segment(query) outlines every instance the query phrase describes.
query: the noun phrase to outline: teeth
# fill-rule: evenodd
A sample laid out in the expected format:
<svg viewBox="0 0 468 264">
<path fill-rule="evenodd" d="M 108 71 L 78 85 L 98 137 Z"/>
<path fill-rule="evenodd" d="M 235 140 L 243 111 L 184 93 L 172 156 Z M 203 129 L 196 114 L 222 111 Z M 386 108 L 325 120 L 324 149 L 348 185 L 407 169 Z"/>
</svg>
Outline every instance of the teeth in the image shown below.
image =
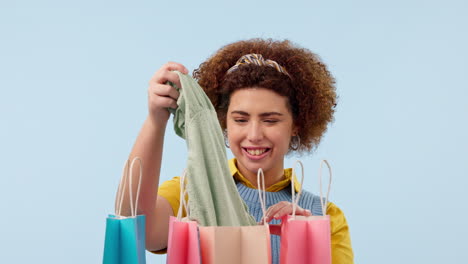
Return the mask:
<svg viewBox="0 0 468 264">
<path fill-rule="evenodd" d="M 257 156 L 262 154 L 268 149 L 261 149 L 263 150 L 257 149 L 255 150 L 247 150 L 247 151 L 249 154 Z"/>
</svg>

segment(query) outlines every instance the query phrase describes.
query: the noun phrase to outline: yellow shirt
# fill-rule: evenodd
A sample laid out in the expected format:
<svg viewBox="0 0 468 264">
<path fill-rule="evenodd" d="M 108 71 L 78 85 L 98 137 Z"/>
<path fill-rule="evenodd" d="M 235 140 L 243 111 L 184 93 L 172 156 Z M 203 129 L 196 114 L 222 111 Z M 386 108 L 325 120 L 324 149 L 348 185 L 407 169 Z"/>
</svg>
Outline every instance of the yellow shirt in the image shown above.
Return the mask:
<svg viewBox="0 0 468 264">
<path fill-rule="evenodd" d="M 330 216 L 331 226 L 331 238 L 332 260 L 333 264 L 344 264 L 353 263 L 353 253 L 352 249 L 349 228 L 344 214 L 334 203 L 328 202 L 326 214 Z M 173 214 L 177 215 L 180 203 L 180 177 L 174 177 L 173 179 L 163 182 L 158 189 L 158 194 L 166 199 L 170 204 L 173 210 Z M 269 192 L 276 192 L 288 187 L 291 181 L 292 173 L 291 167 L 284 170 L 284 179 L 272 185 L 265 190 Z M 251 184 L 250 181 L 241 174 L 236 165 L 236 159 L 228 160 L 231 173 L 235 179 L 250 188 L 257 188 Z M 296 191 L 299 191 L 300 187 L 300 183 L 295 179 L 294 184 Z M 166 253 L 166 250 L 161 250 L 152 253 L 161 254 Z"/>
</svg>

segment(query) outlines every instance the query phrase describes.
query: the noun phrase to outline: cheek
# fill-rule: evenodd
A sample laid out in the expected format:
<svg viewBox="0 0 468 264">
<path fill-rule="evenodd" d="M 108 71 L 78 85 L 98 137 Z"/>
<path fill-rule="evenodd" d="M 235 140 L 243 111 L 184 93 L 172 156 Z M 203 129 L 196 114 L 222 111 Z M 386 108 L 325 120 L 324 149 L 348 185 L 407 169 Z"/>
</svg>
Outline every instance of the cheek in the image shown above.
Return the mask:
<svg viewBox="0 0 468 264">
<path fill-rule="evenodd" d="M 234 127 L 236 126 L 229 126 L 228 124 L 226 131 L 227 133 L 228 141 L 234 145 L 233 143 L 237 143 L 242 139 L 241 135 L 241 131 L 237 128 Z"/>
<path fill-rule="evenodd" d="M 275 142 L 277 143 L 275 144 L 282 146 L 286 146 L 286 148 L 289 148 L 289 143 L 292 135 L 292 131 L 288 129 L 276 129 L 270 132 L 270 139 Z"/>
</svg>

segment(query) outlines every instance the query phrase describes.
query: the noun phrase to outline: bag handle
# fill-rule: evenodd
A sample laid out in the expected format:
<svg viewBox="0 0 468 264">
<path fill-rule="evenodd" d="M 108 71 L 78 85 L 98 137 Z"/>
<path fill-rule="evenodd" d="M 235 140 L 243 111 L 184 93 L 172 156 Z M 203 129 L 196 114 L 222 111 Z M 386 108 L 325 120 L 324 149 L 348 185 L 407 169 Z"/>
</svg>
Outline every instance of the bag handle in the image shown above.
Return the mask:
<svg viewBox="0 0 468 264">
<path fill-rule="evenodd" d="M 131 163 L 128 167 L 129 160 L 126 161 L 124 166 L 123 173 L 118 188 L 117 197 L 117 201 L 115 205 L 115 212 L 116 216 L 121 216 L 121 212 L 122 208 L 123 200 L 125 194 L 125 190 L 127 181 L 129 186 L 129 192 L 130 206 L 131 216 L 134 217 L 137 215 L 138 203 L 142 178 L 142 174 L 143 168 L 142 161 L 139 157 L 135 157 Z M 133 191 L 132 187 L 133 177 L 133 168 L 137 160 L 140 166 L 139 173 L 139 180 L 137 190 L 135 204 L 133 198 Z"/>
<path fill-rule="evenodd" d="M 292 217 L 295 218 L 296 209 L 298 205 L 299 200 L 302 193 L 302 189 L 304 178 L 304 168 L 302 162 L 298 160 L 296 160 L 292 168 L 291 184 L 292 202 L 293 206 L 293 210 Z M 297 165 L 298 164 L 299 164 L 301 168 L 301 177 L 300 188 L 297 197 L 295 197 L 295 179 L 297 178 L 296 175 L 295 169 Z"/>
<path fill-rule="evenodd" d="M 121 205 L 123 201 L 122 189 L 125 189 L 126 185 L 126 177 L 128 169 L 128 160 L 127 160 L 124 165 L 124 167 L 122 173 L 122 174 L 118 187 L 117 195 L 114 209 L 115 213 L 116 216 L 121 214 L 120 213 Z"/>
<path fill-rule="evenodd" d="M 320 200 L 322 209 L 322 213 L 324 217 L 326 214 L 326 207 L 329 199 L 329 195 L 331 186 L 332 178 L 332 172 L 331 167 L 327 160 L 322 160 L 320 164 L 319 175 L 320 196 Z M 329 171 L 329 177 L 328 188 L 325 200 L 323 199 L 322 184 L 322 172 L 323 164 L 324 162 L 327 166 Z"/>
<path fill-rule="evenodd" d="M 180 221 L 182 218 L 182 214 L 183 208 L 185 208 L 187 215 L 188 219 L 189 217 L 189 207 L 187 202 L 185 199 L 186 194 L 187 196 L 186 184 L 185 179 L 186 181 L 186 170 L 185 168 L 180 178 L 180 203 L 177 215 L 177 219 Z"/>
<path fill-rule="evenodd" d="M 320 163 L 319 174 L 320 200 L 321 205 L 322 209 L 322 213 L 325 217 L 326 213 L 326 208 L 329 198 L 330 188 L 331 190 L 332 172 L 331 167 L 327 160 L 322 160 Z M 303 183 L 304 177 L 304 170 L 302 162 L 298 160 L 296 160 L 292 169 L 291 186 L 292 197 L 293 209 L 292 217 L 294 218 L 295 216 L 296 208 L 298 204 L 302 190 Z M 325 199 L 326 200 L 323 199 L 322 182 L 322 174 L 323 166 L 324 162 L 327 166 L 329 171 L 329 180 L 327 192 Z M 301 187 L 296 198 L 295 197 L 294 180 L 296 177 L 295 168 L 299 163 L 301 167 L 301 181 L 300 183 Z"/>
<path fill-rule="evenodd" d="M 257 189 L 259 194 L 259 198 L 263 214 L 263 218 L 262 216 L 264 226 L 265 225 L 268 226 L 268 222 L 265 221 L 264 217 L 266 214 L 266 194 L 265 181 L 265 177 L 262 169 L 260 168 L 259 167 L 257 174 Z M 261 178 L 260 176 L 261 174 Z"/>
</svg>

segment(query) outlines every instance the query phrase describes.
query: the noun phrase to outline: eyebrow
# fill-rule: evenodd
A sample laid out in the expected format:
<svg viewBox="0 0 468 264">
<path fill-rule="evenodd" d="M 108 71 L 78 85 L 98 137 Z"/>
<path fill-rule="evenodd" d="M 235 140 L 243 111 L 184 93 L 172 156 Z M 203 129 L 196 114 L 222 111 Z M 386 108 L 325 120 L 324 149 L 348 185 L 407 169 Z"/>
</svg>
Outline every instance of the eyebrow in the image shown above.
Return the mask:
<svg viewBox="0 0 468 264">
<path fill-rule="evenodd" d="M 283 116 L 283 114 L 278 112 L 264 112 L 266 113 L 261 113 L 260 115 L 261 117 L 276 116 Z M 250 114 L 246 112 L 237 110 L 233 111 L 232 110 L 231 114 L 239 114 L 245 116 L 250 116 Z"/>
</svg>

